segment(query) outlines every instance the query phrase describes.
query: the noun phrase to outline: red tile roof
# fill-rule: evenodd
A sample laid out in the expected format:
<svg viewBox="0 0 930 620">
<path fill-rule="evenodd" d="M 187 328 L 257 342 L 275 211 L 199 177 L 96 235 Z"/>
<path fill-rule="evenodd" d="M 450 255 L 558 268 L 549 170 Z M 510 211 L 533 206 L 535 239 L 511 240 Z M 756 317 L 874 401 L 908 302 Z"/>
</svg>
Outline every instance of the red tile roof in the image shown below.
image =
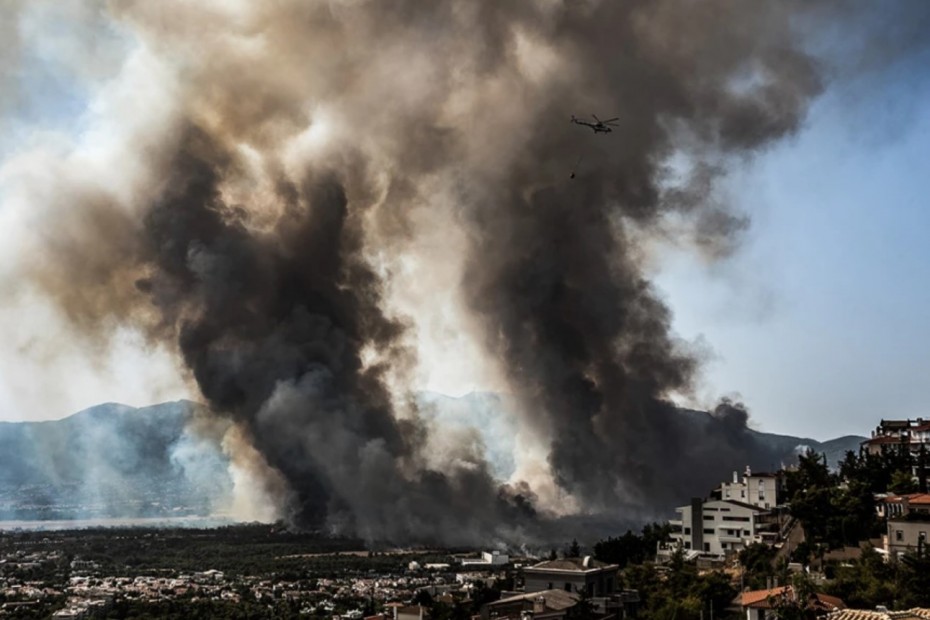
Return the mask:
<svg viewBox="0 0 930 620">
<path fill-rule="evenodd" d="M 911 493 L 913 494 L 899 495 L 894 495 L 886 497 L 883 501 L 886 503 L 902 503 L 906 499 L 910 505 L 930 505 L 930 494 L 924 493 Z"/>
<path fill-rule="evenodd" d="M 866 440 L 861 443 L 864 444 L 872 444 L 876 445 L 883 444 L 890 444 L 909 443 L 901 440 L 903 438 L 896 436 L 879 436 L 871 439 Z"/>
<path fill-rule="evenodd" d="M 768 609 L 772 608 L 771 599 L 784 596 L 790 599 L 794 599 L 794 590 L 792 586 L 783 586 L 766 590 L 748 591 L 741 594 L 740 603 L 743 607 L 762 609 Z M 839 598 L 817 592 L 809 603 L 808 607 L 830 611 L 846 608 L 844 602 Z"/>
<path fill-rule="evenodd" d="M 858 610 L 850 609 L 831 612 L 826 617 L 827 620 L 930 620 L 930 609 L 924 608 L 913 608 L 908 610 L 898 611 Z"/>
</svg>

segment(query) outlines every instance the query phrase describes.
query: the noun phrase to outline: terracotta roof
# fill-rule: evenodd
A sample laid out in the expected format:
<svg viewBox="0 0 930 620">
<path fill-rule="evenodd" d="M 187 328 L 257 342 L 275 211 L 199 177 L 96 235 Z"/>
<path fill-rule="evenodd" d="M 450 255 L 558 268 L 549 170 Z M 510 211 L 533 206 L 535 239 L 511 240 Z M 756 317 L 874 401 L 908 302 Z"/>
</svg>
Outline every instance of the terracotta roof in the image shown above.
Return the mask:
<svg viewBox="0 0 930 620">
<path fill-rule="evenodd" d="M 902 503 L 906 498 L 909 504 L 914 505 L 930 505 L 930 494 L 924 493 L 913 493 L 911 494 L 886 496 L 883 501 L 886 503 Z"/>
<path fill-rule="evenodd" d="M 863 444 L 876 444 L 874 445 L 883 444 L 888 444 L 911 443 L 898 436 L 879 436 L 860 442 Z"/>
<path fill-rule="evenodd" d="M 764 590 L 748 591 L 743 593 L 740 597 L 740 604 L 744 607 L 763 609 L 768 609 L 772 607 L 770 599 L 785 596 L 789 598 L 794 598 L 794 591 L 792 586 L 781 586 L 781 587 Z M 831 611 L 838 609 L 845 609 L 845 605 L 841 599 L 828 595 L 820 593 L 816 593 L 810 603 L 810 607 Z"/>
<path fill-rule="evenodd" d="M 764 602 L 771 596 L 781 595 L 786 590 L 787 586 L 781 586 L 781 587 L 765 590 L 747 591 L 742 593 L 740 603 L 744 607 L 753 606 L 760 602 Z"/>
<path fill-rule="evenodd" d="M 888 611 L 868 610 L 848 609 L 835 611 L 830 613 L 825 617 L 829 620 L 930 620 L 930 609 L 926 608 L 912 608 L 912 609 L 901 611 Z"/>
</svg>

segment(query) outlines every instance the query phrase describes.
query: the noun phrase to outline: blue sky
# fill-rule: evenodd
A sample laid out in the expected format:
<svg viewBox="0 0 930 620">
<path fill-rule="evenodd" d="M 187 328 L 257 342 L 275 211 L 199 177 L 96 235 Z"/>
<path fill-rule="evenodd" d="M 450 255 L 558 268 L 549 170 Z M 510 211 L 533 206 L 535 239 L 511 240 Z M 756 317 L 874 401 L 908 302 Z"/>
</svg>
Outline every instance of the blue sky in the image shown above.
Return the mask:
<svg viewBox="0 0 930 620">
<path fill-rule="evenodd" d="M 824 438 L 850 433 L 865 434 L 882 417 L 930 416 L 924 388 L 930 363 L 930 288 L 930 211 L 927 203 L 930 187 L 930 110 L 925 106 L 930 88 L 923 55 L 853 81 L 834 84 L 813 106 L 805 129 L 730 176 L 728 186 L 733 200 L 754 220 L 740 251 L 727 263 L 708 266 L 678 251 L 666 256 L 657 283 L 674 310 L 676 332 L 690 340 L 700 335 L 715 353 L 706 367 L 706 394 L 738 392 L 750 408 L 755 425 L 765 430 Z"/>
<path fill-rule="evenodd" d="M 813 106 L 803 131 L 732 170 L 726 182 L 726 191 L 737 206 L 752 217 L 752 225 L 736 255 L 712 265 L 683 249 L 667 248 L 659 258 L 655 286 L 673 309 L 676 334 L 710 351 L 696 400 L 708 406 L 720 395 L 738 393 L 750 409 L 756 428 L 823 439 L 851 433 L 865 434 L 883 417 L 930 416 L 923 388 L 930 365 L 930 286 L 930 211 L 928 207 L 930 141 L 930 80 L 926 53 L 890 64 L 878 63 L 872 70 L 832 83 Z M 76 40 L 27 49 L 21 62 L 20 98 L 0 137 L 0 156 L 8 154 L 39 128 L 77 135 L 96 86 L 116 69 L 125 45 L 110 33 L 102 40 Z M 49 414 L 53 418 L 100 401 L 119 400 L 136 404 L 117 383 L 105 378 L 91 383 Z M 89 44 L 99 67 L 76 72 L 68 58 L 86 57 Z M 129 366 L 146 363 L 147 354 L 136 352 Z M 0 419 L 16 418 L 18 414 L 0 410 Z M 86 374 L 76 373 L 74 381 L 88 380 Z M 0 404 L 5 389 L 0 379 Z"/>
</svg>

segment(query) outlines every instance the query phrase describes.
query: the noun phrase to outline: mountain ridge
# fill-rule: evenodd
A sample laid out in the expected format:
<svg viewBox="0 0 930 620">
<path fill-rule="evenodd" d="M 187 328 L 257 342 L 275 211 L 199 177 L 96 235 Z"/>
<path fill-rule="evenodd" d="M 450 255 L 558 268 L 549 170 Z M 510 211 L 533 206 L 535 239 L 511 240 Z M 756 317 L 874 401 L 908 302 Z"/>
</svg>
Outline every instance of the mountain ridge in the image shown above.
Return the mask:
<svg viewBox="0 0 930 620">
<path fill-rule="evenodd" d="M 210 437 L 193 432 L 191 422 L 204 405 L 183 399 L 138 408 L 113 402 L 89 407 L 58 420 L 11 422 L 0 422 L 0 520 L 23 519 L 69 519 L 103 517 L 210 516 L 230 505 L 233 486 L 228 459 L 222 449 L 222 434 L 229 423 L 221 421 L 209 427 Z M 492 473 L 500 479 L 507 479 L 515 469 L 513 450 L 518 418 L 504 414 L 513 404 L 508 396 L 490 392 L 473 392 L 456 398 L 433 392 L 418 393 L 418 403 L 424 423 L 451 432 L 457 429 L 476 431 L 482 439 Z M 794 461 L 799 450 L 809 448 L 827 455 L 828 464 L 835 467 L 847 449 L 855 450 L 865 437 L 849 435 L 824 441 L 747 429 L 747 439 L 760 449 L 753 468 L 769 465 L 774 468 Z M 699 427 L 713 422 L 713 414 L 705 411 L 681 409 Z M 750 463 L 739 463 L 733 469 L 741 470 Z"/>
</svg>

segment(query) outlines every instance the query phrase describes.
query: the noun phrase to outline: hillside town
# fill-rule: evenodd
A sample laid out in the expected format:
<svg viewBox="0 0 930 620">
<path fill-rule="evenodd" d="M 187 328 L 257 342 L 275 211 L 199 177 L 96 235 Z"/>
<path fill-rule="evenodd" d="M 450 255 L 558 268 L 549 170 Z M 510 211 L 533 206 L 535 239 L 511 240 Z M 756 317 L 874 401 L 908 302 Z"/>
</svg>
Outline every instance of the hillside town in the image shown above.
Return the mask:
<svg viewBox="0 0 930 620">
<path fill-rule="evenodd" d="M 749 620 L 824 618 L 831 620 L 930 620 L 930 562 L 925 545 L 930 523 L 930 495 L 927 491 L 930 422 L 919 420 L 882 420 L 856 453 L 850 451 L 832 472 L 820 454 L 800 453 L 797 463 L 769 473 L 744 468 L 707 493 L 675 508 L 672 520 L 597 541 L 573 541 L 561 549 L 513 555 L 502 549 L 454 553 L 442 550 L 353 551 L 354 542 L 293 535 L 277 527 L 256 526 L 184 533 L 143 529 L 60 532 L 0 532 L 0 618 L 52 617 L 56 619 L 154 617 L 188 617 L 178 610 L 197 610 L 205 617 L 305 617 L 332 620 L 599 620 L 745 617 Z"/>
</svg>

